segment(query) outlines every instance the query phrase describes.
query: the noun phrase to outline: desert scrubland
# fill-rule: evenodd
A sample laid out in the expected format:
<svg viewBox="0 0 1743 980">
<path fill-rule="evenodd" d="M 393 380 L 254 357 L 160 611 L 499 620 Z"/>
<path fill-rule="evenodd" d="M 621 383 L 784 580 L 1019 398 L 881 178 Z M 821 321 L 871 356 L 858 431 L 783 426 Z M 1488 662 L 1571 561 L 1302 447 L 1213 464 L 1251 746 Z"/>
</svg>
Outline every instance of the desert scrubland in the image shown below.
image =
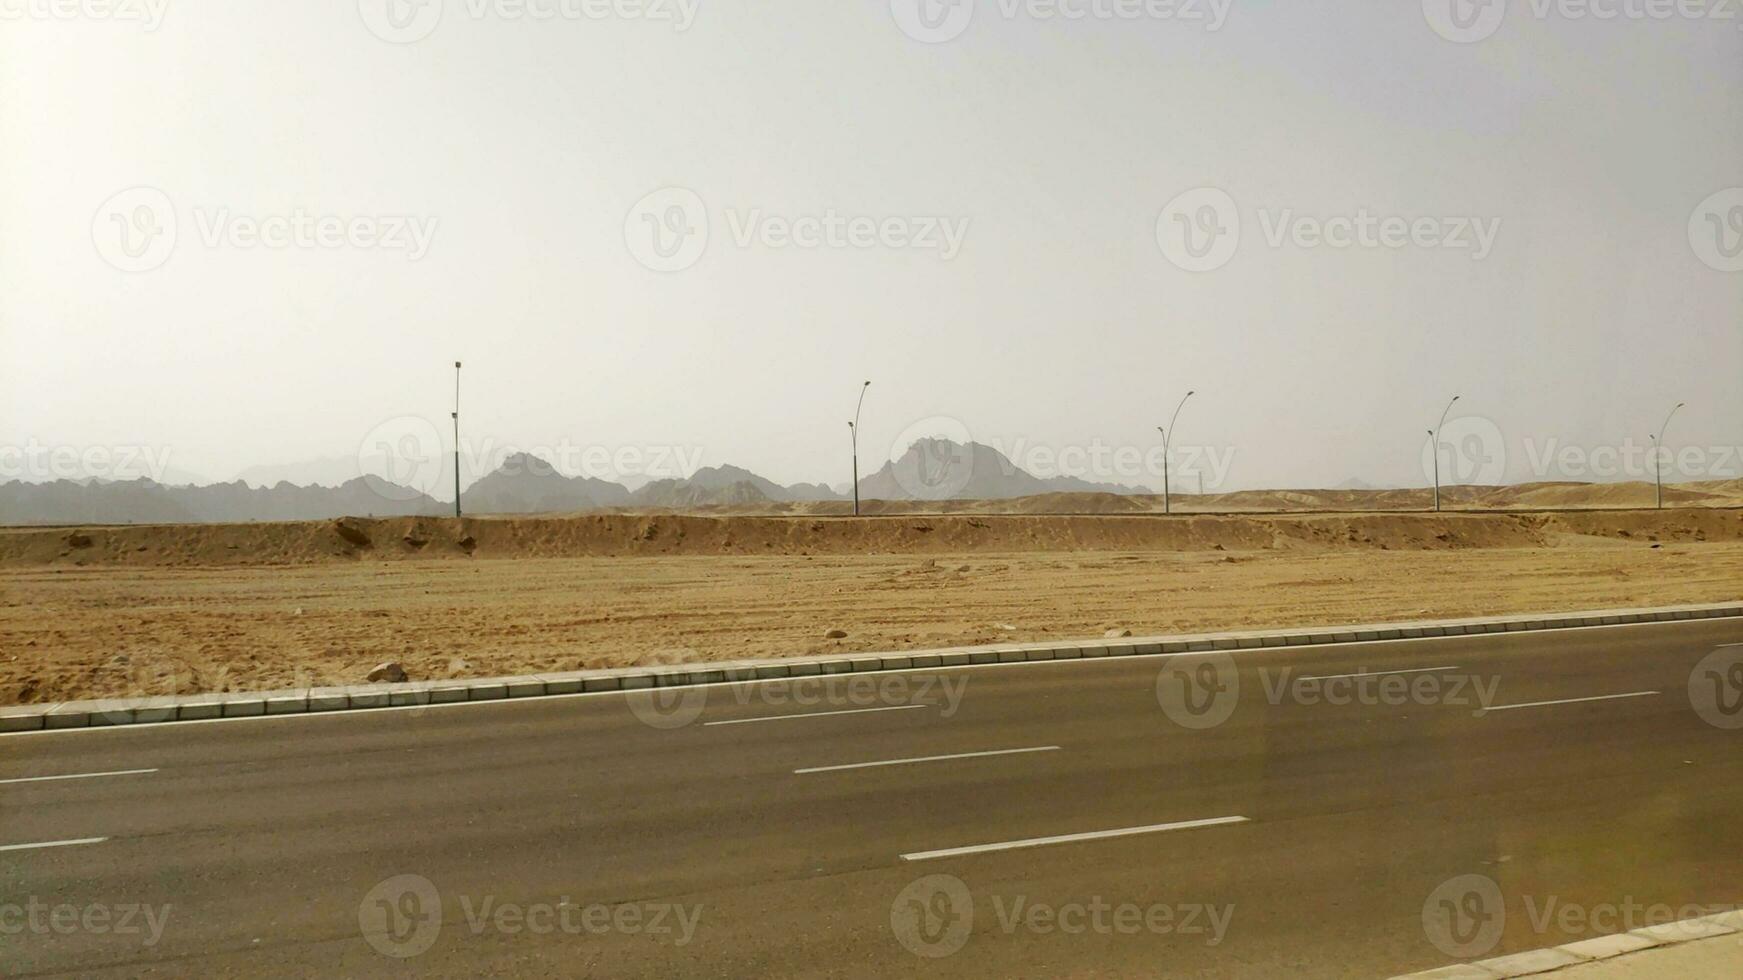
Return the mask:
<svg viewBox="0 0 1743 980">
<path fill-rule="evenodd" d="M 1653 510 L 1180 515 L 1024 513 L 1033 500 L 940 513 L 865 517 L 636 513 L 452 519 L 396 518 L 254 524 L 138 525 L 0 529 L 0 704 L 357 683 L 379 662 L 398 661 L 414 680 L 853 650 L 889 650 L 1099 635 L 1112 628 L 1136 634 L 1735 600 L 1743 595 L 1743 509 L 1710 505 Z"/>
</svg>

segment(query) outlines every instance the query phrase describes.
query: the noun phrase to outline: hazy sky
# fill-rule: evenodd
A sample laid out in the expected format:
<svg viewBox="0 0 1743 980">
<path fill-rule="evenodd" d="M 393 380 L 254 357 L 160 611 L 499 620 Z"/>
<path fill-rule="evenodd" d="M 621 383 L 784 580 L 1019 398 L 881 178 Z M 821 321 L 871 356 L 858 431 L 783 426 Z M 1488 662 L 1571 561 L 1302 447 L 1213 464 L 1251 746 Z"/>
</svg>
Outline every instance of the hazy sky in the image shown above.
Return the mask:
<svg viewBox="0 0 1743 980">
<path fill-rule="evenodd" d="M 1710 17 L 1637 18 L 1645 0 L 1540 8 L 1524 1 L 1448 13 L 1445 0 L 1323 3 L 922 0 L 753 3 L 742 0 L 470 0 L 293 2 L 0 0 L 0 448 L 0 478 L 41 478 L 44 451 L 167 457 L 170 475 L 225 480 L 260 466 L 357 459 L 359 447 L 412 433 L 434 458 L 447 444 L 454 359 L 465 361 L 464 435 L 471 455 L 542 447 L 572 473 L 626 447 L 642 462 L 737 463 L 784 482 L 848 479 L 848 429 L 860 382 L 872 379 L 861 433 L 863 473 L 909 434 L 968 434 L 1042 470 L 1034 451 L 1084 455 L 1078 476 L 1159 484 L 1131 467 L 1190 387 L 1175 439 L 1222 488 L 1421 482 L 1427 429 L 1453 394 L 1458 476 L 1601 477 L 1550 453 L 1638 449 L 1679 399 L 1670 444 L 1712 451 L 1693 475 L 1742 476 L 1743 363 L 1743 10 L 1732 2 Z M 1093 461 L 1095 447 L 1126 450 L 1127 464 Z"/>
</svg>

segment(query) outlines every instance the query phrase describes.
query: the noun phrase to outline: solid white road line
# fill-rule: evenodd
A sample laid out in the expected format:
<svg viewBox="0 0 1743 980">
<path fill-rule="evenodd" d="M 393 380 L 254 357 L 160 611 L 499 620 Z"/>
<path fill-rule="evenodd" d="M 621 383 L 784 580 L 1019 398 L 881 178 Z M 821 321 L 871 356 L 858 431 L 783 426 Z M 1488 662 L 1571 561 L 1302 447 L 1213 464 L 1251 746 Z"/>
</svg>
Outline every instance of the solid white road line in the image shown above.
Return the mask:
<svg viewBox="0 0 1743 980">
<path fill-rule="evenodd" d="M 932 756 L 796 769 L 795 774 L 815 773 L 929 762 L 1041 752 L 1056 751 L 1060 750 L 1061 746 L 1041 746 L 1033 747 Z"/>
<path fill-rule="evenodd" d="M 704 726 L 728 725 L 832 716 L 896 710 L 905 710 L 934 707 L 930 704 L 911 704 L 905 705 L 787 714 L 705 722 Z"/>
<path fill-rule="evenodd" d="M 1619 699 L 1658 695 L 1660 691 L 1641 691 L 1621 694 L 1546 701 L 1508 705 L 1494 706 L 1485 709 L 1490 712 L 1514 709 Z"/>
<path fill-rule="evenodd" d="M 88 773 L 18 778 L 0 779 L 0 784 L 9 784 L 52 781 L 154 773 L 159 769 L 141 769 Z"/>
<path fill-rule="evenodd" d="M 900 855 L 904 861 L 916 861 L 1083 841 L 1248 822 L 1245 816 L 1224 817 L 1057 836 L 919 852 Z"/>
<path fill-rule="evenodd" d="M 102 842 L 108 840 L 107 836 L 98 838 L 73 839 L 57 841 L 8 845 L 0 845 L 0 851 L 10 851 L 67 846 Z"/>
<path fill-rule="evenodd" d="M 1444 671 L 1460 669 L 1456 666 L 1388 670 L 1368 671 L 1348 674 L 1312 676 L 1306 676 L 1298 678 L 1299 681 L 1307 681 L 1352 678 L 1426 672 Z"/>
</svg>

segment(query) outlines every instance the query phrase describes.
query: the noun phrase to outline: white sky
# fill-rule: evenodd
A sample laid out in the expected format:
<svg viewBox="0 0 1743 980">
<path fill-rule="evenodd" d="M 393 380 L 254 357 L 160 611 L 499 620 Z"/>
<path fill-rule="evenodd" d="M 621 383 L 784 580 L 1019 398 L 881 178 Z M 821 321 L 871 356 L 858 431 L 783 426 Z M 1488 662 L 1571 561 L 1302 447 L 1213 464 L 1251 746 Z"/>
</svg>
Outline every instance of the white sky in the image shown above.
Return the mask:
<svg viewBox="0 0 1743 980">
<path fill-rule="evenodd" d="M 1219 31 L 1167 18 L 1048 20 L 981 2 L 961 37 L 925 44 L 900 31 L 888 0 L 704 4 L 687 30 L 642 18 L 522 20 L 450 0 L 434 33 L 412 44 L 386 43 L 365 25 L 383 1 L 168 0 L 160 25 L 43 16 L 42 0 L 0 0 L 0 265 L 0 447 L 146 448 L 180 474 L 223 480 L 257 467 L 352 458 L 371 430 L 398 416 L 425 415 L 447 439 L 452 360 L 466 361 L 465 427 L 472 447 L 575 447 L 624 448 L 681 447 L 702 464 L 736 463 L 783 482 L 847 480 L 847 427 L 860 381 L 873 379 L 861 434 L 863 474 L 925 418 L 1003 448 L 1150 447 L 1181 393 L 1196 388 L 1175 440 L 1232 459 L 1220 488 L 1421 482 L 1423 435 L 1453 392 L 1500 435 L 1509 480 L 1582 475 L 1531 466 L 1549 447 L 1639 444 L 1679 399 L 1673 446 L 1743 445 L 1743 272 L 1714 269 L 1691 241 L 1690 218 L 1712 194 L 1743 185 L 1743 20 L 1595 20 L 1513 4 L 1493 37 L 1465 45 L 1438 36 L 1418 2 L 1234 3 Z M 944 217 L 969 223 L 958 255 L 914 248 L 741 248 L 733 224 L 760 216 Z M 1293 216 L 1470 217 L 1500 224 L 1492 249 L 1271 247 L 1265 229 L 1288 209 Z M 293 214 L 410 217 L 436 226 L 426 254 L 355 246 L 266 248 L 203 240 L 212 221 Z M 1203 185 L 1226 190 L 1241 213 L 1240 249 L 1220 269 L 1184 272 L 1157 246 L 1158 217 L 1172 198 Z M 699 261 L 678 272 L 648 270 L 625 242 L 638 200 L 664 186 L 692 189 L 706 205 L 710 233 Z M 147 272 L 119 272 L 98 248 L 105 201 L 141 185 L 172 201 L 177 231 L 167 262 Z"/>
</svg>

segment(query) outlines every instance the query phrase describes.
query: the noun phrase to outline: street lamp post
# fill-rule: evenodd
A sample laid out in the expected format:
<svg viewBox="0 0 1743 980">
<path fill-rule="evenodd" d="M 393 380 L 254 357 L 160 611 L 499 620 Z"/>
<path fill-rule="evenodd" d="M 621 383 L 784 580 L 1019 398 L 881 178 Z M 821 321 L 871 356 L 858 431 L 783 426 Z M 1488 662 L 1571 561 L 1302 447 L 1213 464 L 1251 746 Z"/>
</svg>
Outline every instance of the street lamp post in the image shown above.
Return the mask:
<svg viewBox="0 0 1743 980">
<path fill-rule="evenodd" d="M 857 436 L 864 398 L 871 382 L 869 380 L 864 382 L 862 386 L 854 420 L 849 425 L 852 444 L 854 516 L 859 516 L 860 512 L 859 482 L 857 464 Z"/>
<path fill-rule="evenodd" d="M 452 413 L 454 436 L 454 482 L 456 498 L 454 503 L 456 519 L 461 518 L 460 480 L 460 447 L 458 422 L 460 397 L 460 377 L 461 361 L 455 361 L 454 366 L 456 371 L 454 409 Z"/>
<path fill-rule="evenodd" d="M 1447 405 L 1435 427 L 1427 431 L 1431 441 L 1431 452 L 1433 467 L 1434 491 L 1434 499 L 1433 508 L 1436 513 L 1441 512 L 1441 502 L 1440 485 L 1438 469 L 1440 444 L 1439 433 L 1450 410 L 1461 396 L 1455 395 Z"/>
<path fill-rule="evenodd" d="M 1188 399 L 1194 395 L 1195 391 L 1189 390 L 1177 405 L 1167 427 L 1157 427 L 1163 438 L 1164 490 L 1164 514 L 1171 513 L 1171 494 L 1169 468 L 1169 461 L 1171 442 L 1171 435 L 1175 427 L 1175 423 L 1181 410 Z"/>
<path fill-rule="evenodd" d="M 1686 404 L 1679 402 L 1666 417 L 1656 434 L 1650 436 L 1654 446 L 1655 492 L 1655 509 L 1663 509 L 1662 476 L 1662 463 L 1663 437 L 1672 417 Z"/>
</svg>

